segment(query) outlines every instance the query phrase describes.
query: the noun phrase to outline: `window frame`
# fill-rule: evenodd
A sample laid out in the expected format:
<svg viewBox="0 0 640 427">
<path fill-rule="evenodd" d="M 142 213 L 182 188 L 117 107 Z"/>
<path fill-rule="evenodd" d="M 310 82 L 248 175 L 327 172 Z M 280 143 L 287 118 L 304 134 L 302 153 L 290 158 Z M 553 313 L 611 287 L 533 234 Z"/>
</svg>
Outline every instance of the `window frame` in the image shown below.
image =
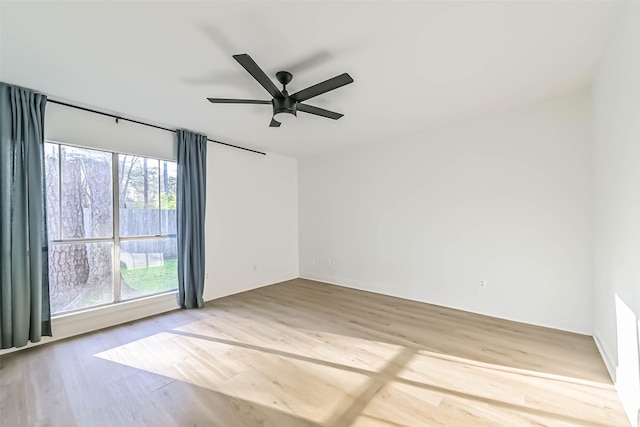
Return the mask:
<svg viewBox="0 0 640 427">
<path fill-rule="evenodd" d="M 160 193 L 162 174 L 160 170 L 161 161 L 177 164 L 177 161 L 154 157 L 149 157 L 137 154 L 113 151 L 94 147 L 67 143 L 49 139 L 45 139 L 43 144 L 53 144 L 57 146 L 58 189 L 58 236 L 54 239 L 48 239 L 48 245 L 107 243 L 113 243 L 112 260 L 112 289 L 113 301 L 51 313 L 52 318 L 76 313 L 161 295 L 177 293 L 178 288 L 138 296 L 122 300 L 122 282 L 120 260 L 120 248 L 121 242 L 177 238 L 177 233 L 169 234 L 162 234 L 162 226 L 160 218 L 162 214 L 162 200 Z M 111 237 L 62 238 L 62 150 L 62 146 L 97 151 L 111 155 L 112 215 Z M 120 236 L 120 208 L 119 159 L 121 155 L 132 156 L 158 161 L 158 234 L 133 236 Z"/>
</svg>

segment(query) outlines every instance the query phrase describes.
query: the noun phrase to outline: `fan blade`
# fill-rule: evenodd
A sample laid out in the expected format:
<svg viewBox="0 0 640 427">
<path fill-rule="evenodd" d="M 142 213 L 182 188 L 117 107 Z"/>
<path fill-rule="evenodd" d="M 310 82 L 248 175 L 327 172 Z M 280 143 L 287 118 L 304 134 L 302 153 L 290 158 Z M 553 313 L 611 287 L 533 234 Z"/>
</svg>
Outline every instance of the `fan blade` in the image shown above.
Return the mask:
<svg viewBox="0 0 640 427">
<path fill-rule="evenodd" d="M 292 95 L 291 98 L 299 102 L 301 102 L 324 93 L 338 88 L 354 81 L 346 72 L 340 75 L 317 84 L 302 90 Z"/>
<path fill-rule="evenodd" d="M 271 122 L 270 123 L 269 127 L 280 127 L 281 123 L 272 118 Z"/>
<path fill-rule="evenodd" d="M 342 114 L 338 113 L 327 110 L 317 107 L 300 103 L 297 106 L 297 111 L 301 111 L 312 114 L 333 119 L 336 120 L 344 116 Z"/>
<path fill-rule="evenodd" d="M 271 104 L 271 101 L 256 100 L 238 99 L 213 98 L 207 98 L 211 103 L 215 103 L 238 104 Z"/>
<path fill-rule="evenodd" d="M 277 88 L 273 82 L 264 72 L 253 60 L 249 55 L 245 54 L 240 54 L 236 55 L 233 55 L 233 58 L 237 60 L 254 78 L 256 80 L 270 93 L 272 97 L 277 98 L 282 98 L 283 96 L 282 92 Z"/>
</svg>

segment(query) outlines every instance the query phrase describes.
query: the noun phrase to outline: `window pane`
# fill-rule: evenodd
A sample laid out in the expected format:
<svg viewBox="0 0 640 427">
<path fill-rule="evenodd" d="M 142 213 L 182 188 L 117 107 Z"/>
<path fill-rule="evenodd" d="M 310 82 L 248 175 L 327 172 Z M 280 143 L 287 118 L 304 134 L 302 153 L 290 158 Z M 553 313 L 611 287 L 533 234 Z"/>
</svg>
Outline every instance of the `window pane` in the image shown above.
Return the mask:
<svg viewBox="0 0 640 427">
<path fill-rule="evenodd" d="M 113 233 L 112 173 L 111 154 L 100 151 L 71 147 L 62 146 L 61 156 L 62 190 L 61 234 L 63 238 L 112 237 Z"/>
<path fill-rule="evenodd" d="M 159 217 L 159 161 L 130 155 L 119 155 L 120 221 L 120 236 L 144 236 L 160 234 Z"/>
<path fill-rule="evenodd" d="M 161 234 L 170 235 L 175 235 L 177 222 L 176 209 L 177 172 L 177 164 L 173 162 L 161 161 L 162 168 L 161 173 L 162 192 L 161 195 Z"/>
<path fill-rule="evenodd" d="M 113 298 L 113 243 L 108 242 L 104 243 L 66 244 L 56 244 L 49 247 L 49 272 L 51 303 L 51 312 L 55 313 L 112 302 Z"/>
<path fill-rule="evenodd" d="M 45 143 L 44 146 L 45 170 L 45 181 L 47 220 L 47 226 L 48 236 L 50 240 L 56 240 L 60 238 L 59 229 L 59 161 L 59 144 Z"/>
<path fill-rule="evenodd" d="M 121 242 L 120 258 L 122 299 L 124 300 L 157 293 L 170 290 L 177 289 L 178 282 L 177 267 L 177 243 L 175 238 L 163 238 L 159 239 L 128 241 Z"/>
</svg>

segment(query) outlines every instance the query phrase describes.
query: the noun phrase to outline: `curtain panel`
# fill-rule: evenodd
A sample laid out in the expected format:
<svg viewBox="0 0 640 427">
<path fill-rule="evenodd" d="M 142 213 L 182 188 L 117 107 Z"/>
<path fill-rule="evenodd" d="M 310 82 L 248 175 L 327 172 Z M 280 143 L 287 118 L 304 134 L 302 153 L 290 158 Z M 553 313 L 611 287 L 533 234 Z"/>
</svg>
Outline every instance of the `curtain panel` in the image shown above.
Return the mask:
<svg viewBox="0 0 640 427">
<path fill-rule="evenodd" d="M 39 342 L 42 336 L 51 336 L 51 321 L 49 299 L 48 252 L 44 175 L 44 120 L 47 97 L 34 91 L 0 82 L 0 340 L 2 349 L 23 346 L 30 342 Z"/>
<path fill-rule="evenodd" d="M 205 248 L 204 233 L 206 198 L 206 179 L 207 137 L 185 130 L 177 130 L 178 146 L 177 162 L 178 166 L 177 201 L 177 223 L 179 296 L 181 308 L 197 308 L 202 307 L 205 275 Z"/>
</svg>

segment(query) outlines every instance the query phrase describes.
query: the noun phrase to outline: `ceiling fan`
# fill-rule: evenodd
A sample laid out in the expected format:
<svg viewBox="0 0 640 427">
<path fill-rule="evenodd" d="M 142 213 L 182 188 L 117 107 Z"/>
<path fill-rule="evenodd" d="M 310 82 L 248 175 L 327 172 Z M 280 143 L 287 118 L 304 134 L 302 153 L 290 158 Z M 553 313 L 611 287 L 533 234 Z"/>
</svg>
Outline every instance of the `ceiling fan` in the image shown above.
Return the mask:
<svg viewBox="0 0 640 427">
<path fill-rule="evenodd" d="M 302 103 L 309 99 L 353 82 L 354 81 L 347 72 L 297 92 L 289 96 L 285 86 L 290 83 L 293 77 L 289 71 L 277 71 L 276 76 L 277 80 L 284 86 L 281 92 L 272 81 L 248 54 L 232 55 L 267 91 L 272 96 L 273 100 L 260 100 L 213 98 L 206 98 L 212 103 L 249 104 L 271 104 L 273 109 L 273 116 L 269 127 L 278 127 L 283 123 L 289 122 L 296 118 L 298 111 L 338 120 L 343 114 Z"/>
</svg>

